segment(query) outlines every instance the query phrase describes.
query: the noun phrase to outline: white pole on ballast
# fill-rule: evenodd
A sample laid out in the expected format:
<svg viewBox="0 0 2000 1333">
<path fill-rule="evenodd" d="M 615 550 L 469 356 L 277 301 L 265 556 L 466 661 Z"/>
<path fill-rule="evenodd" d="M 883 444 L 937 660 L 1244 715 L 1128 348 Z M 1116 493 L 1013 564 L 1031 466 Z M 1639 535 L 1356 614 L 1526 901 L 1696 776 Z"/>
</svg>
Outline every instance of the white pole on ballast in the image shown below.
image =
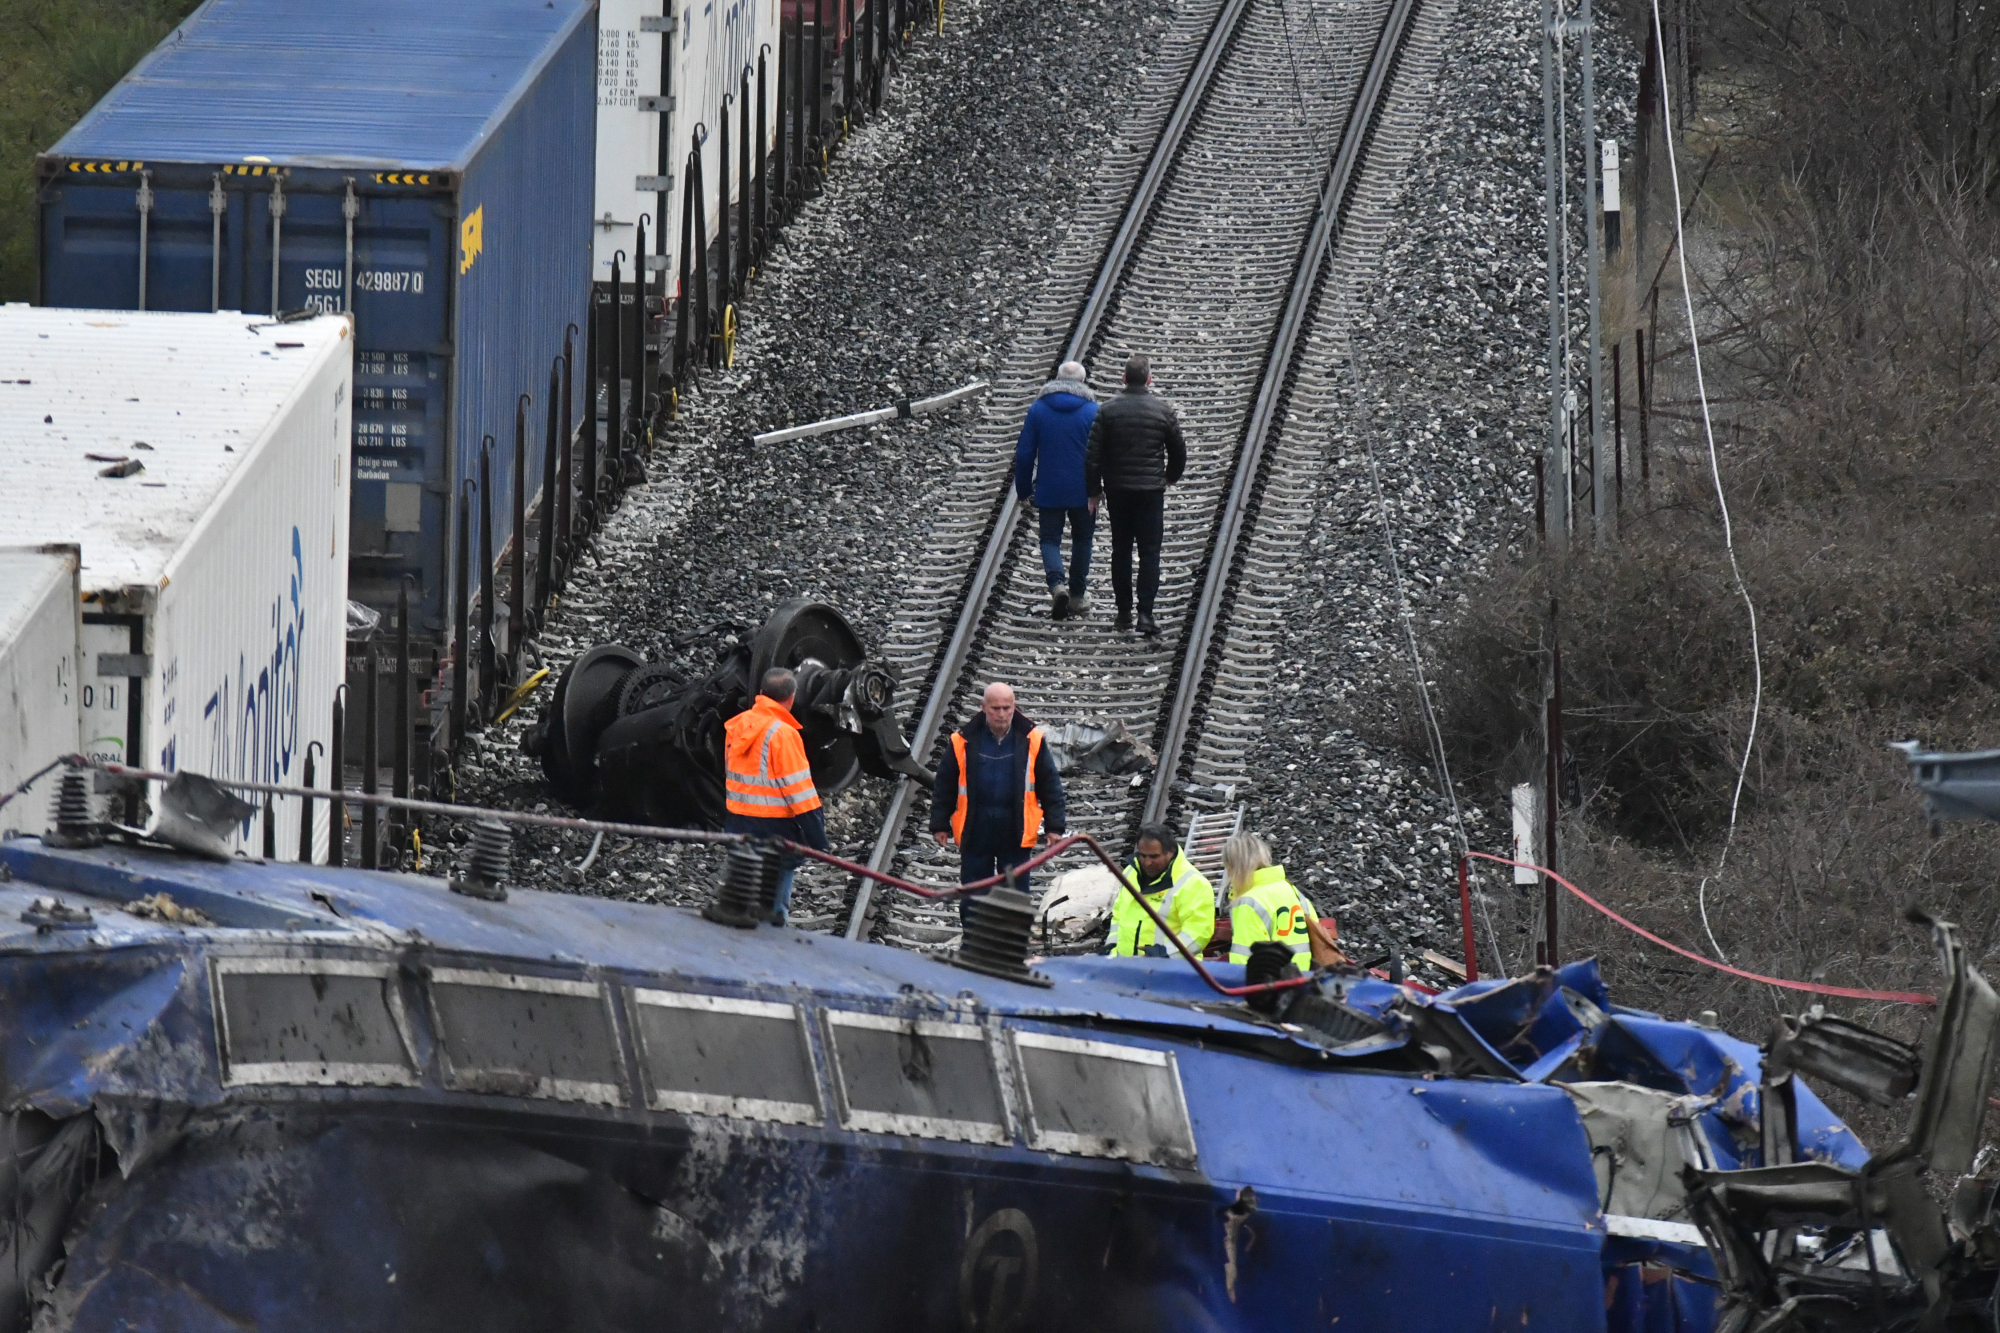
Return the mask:
<svg viewBox="0 0 2000 1333">
<path fill-rule="evenodd" d="M 986 392 L 990 385 L 983 381 L 975 381 L 947 393 L 916 401 L 903 400 L 891 406 L 752 435 L 751 442 L 755 445 L 769 445 L 846 430 L 887 421 L 930 414 Z"/>
</svg>

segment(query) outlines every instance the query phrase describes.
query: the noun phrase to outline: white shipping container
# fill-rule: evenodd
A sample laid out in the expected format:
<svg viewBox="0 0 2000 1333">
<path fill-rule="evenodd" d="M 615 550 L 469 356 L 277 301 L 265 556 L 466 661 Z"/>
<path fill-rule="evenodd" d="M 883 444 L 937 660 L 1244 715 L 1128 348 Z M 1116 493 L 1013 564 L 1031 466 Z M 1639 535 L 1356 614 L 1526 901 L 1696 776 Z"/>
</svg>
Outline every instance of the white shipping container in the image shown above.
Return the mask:
<svg viewBox="0 0 2000 1333">
<path fill-rule="evenodd" d="M 79 562 L 75 548 L 0 549 L 0 797 L 10 793 L 40 769 L 78 748 L 79 722 L 76 663 L 80 633 Z M 0 808 L 0 837 L 12 832 L 40 833 L 47 826 L 57 778 L 53 773 Z"/>
<path fill-rule="evenodd" d="M 0 307 L 0 546 L 74 543 L 80 548 L 82 619 L 78 690 L 85 753 L 141 766 L 271 782 L 298 783 L 308 747 L 320 747 L 319 785 L 325 786 L 333 697 L 343 678 L 347 578 L 353 339 L 346 315 L 285 323 L 234 313 L 100 312 Z M 279 800 L 275 833 L 281 856 L 297 855 L 299 802 Z M 242 825 L 239 844 L 256 853 L 263 840 L 261 815 Z M 319 857 L 327 847 L 324 817 L 314 832 Z"/>
<path fill-rule="evenodd" d="M 756 120 L 756 62 L 766 45 L 765 154 L 774 146 L 777 133 L 779 0 L 599 0 L 596 200 L 593 231 L 593 279 L 608 283 L 614 253 L 623 250 L 622 280 L 632 281 L 637 220 L 647 215 L 647 252 L 666 257 L 668 292 L 677 284 L 687 159 L 699 127 L 707 136 L 702 150 L 707 242 L 719 234 L 718 158 L 724 97 L 730 98 L 730 199 L 740 199 L 741 108 L 742 74 L 749 70 L 753 138 Z"/>
</svg>

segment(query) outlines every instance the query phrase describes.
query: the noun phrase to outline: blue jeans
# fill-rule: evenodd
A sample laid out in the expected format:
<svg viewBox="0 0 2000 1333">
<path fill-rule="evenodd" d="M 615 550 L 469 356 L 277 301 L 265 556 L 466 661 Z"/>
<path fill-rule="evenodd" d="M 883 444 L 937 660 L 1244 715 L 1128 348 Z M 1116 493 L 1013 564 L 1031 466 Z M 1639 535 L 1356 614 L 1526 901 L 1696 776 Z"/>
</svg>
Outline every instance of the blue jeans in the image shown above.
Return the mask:
<svg viewBox="0 0 2000 1333">
<path fill-rule="evenodd" d="M 1035 854 L 1036 849 L 1031 847 L 1017 847 L 1002 853 L 961 853 L 961 883 L 968 883 L 993 876 L 1022 863 Z M 1016 888 L 1028 893 L 1031 886 L 1031 875 L 1024 873 L 1016 877 Z M 959 897 L 959 910 L 962 928 L 967 924 L 966 906 L 972 895 Z"/>
<path fill-rule="evenodd" d="M 1038 511 L 1040 547 L 1048 585 L 1052 591 L 1065 581 L 1065 571 L 1062 556 L 1062 540 L 1065 523 L 1069 525 L 1072 535 L 1072 558 L 1067 577 L 1069 589 L 1073 597 L 1081 597 L 1086 593 L 1095 523 L 1095 517 L 1087 507 L 1064 509 L 1043 508 Z"/>
<path fill-rule="evenodd" d="M 787 924 L 789 905 L 793 890 L 794 877 L 799 864 L 799 860 L 789 857 L 784 859 L 783 866 L 777 881 L 772 925 L 783 926 Z"/>
</svg>

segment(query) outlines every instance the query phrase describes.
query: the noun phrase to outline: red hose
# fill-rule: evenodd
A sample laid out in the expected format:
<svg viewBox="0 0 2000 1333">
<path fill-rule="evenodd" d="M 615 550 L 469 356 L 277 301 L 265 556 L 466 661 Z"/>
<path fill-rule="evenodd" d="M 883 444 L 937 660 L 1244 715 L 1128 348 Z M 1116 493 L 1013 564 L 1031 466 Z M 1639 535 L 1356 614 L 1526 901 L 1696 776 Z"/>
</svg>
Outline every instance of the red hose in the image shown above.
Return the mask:
<svg viewBox="0 0 2000 1333">
<path fill-rule="evenodd" d="M 1834 986 L 1776 978 L 1750 972 L 1713 960 L 1676 945 L 1641 927 L 1599 902 L 1557 873 L 1539 865 L 1475 851 L 1467 856 L 1505 865 L 1526 868 L 1548 876 L 1587 905 L 1636 934 L 1676 954 L 1716 970 L 1742 978 L 1786 989 L 1850 998 L 1935 1006 L 1936 997 L 1922 993 L 1879 991 Z M 1461 877 L 1465 875 L 1465 860 L 1463 856 L 1460 861 Z"/>
</svg>

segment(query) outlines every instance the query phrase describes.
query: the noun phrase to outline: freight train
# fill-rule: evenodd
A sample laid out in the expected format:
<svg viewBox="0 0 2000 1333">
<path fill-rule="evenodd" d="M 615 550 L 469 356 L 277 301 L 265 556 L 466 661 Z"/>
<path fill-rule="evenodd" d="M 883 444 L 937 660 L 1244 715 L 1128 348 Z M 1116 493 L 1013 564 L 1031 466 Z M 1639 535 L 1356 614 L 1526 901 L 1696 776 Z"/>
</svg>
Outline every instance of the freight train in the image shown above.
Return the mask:
<svg viewBox="0 0 2000 1333">
<path fill-rule="evenodd" d="M 777 0 L 445 0 L 416 7 L 389 0 L 208 0 L 38 160 L 39 304 L 103 310 L 347 313 L 354 321 L 350 595 L 411 637 L 415 662 L 393 663 L 388 699 L 416 692 L 416 783 L 527 671 L 523 647 L 572 550 L 622 482 L 638 475 L 651 424 L 677 377 L 720 351 L 732 300 L 786 209 L 810 183 L 838 111 L 880 85 L 891 43 L 890 8 L 833 0 L 844 20 L 827 41 L 815 14 L 782 20 Z M 357 650 L 346 673 L 356 702 L 365 670 Z M 391 754 L 390 707 L 376 729 Z"/>
</svg>

